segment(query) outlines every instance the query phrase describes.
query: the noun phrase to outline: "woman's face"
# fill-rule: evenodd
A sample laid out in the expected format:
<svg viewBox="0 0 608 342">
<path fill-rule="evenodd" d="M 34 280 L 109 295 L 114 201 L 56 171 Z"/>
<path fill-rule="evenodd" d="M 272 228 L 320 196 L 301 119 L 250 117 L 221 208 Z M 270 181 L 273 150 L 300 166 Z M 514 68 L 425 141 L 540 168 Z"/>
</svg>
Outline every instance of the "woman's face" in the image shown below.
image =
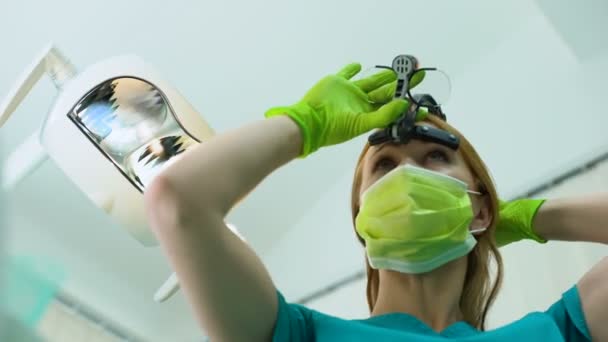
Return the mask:
<svg viewBox="0 0 608 342">
<path fill-rule="evenodd" d="M 362 181 L 359 195 L 387 173 L 398 166 L 408 164 L 441 173 L 459 179 L 467 184 L 469 190 L 480 191 L 473 175 L 460 153 L 440 144 L 416 140 L 412 140 L 407 144 L 397 144 L 387 143 L 370 147 L 364 158 L 362 169 Z M 471 225 L 473 229 L 482 228 L 489 226 L 489 209 L 487 205 L 488 201 L 484 201 L 485 196 L 471 195 L 471 199 L 475 218 Z M 435 126 L 429 123 L 424 123 L 420 125 Z"/>
</svg>

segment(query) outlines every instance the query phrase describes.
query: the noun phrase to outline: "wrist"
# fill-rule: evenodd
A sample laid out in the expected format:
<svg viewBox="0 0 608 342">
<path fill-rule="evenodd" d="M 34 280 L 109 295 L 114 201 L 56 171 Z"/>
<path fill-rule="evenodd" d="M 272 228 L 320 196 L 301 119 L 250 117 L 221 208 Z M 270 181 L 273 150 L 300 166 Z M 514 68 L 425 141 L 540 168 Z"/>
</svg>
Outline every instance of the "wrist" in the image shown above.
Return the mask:
<svg viewBox="0 0 608 342">
<path fill-rule="evenodd" d="M 287 151 L 285 152 L 289 155 L 290 159 L 294 159 L 302 155 L 304 146 L 304 139 L 302 130 L 300 126 L 295 119 L 288 115 L 281 115 L 276 117 L 272 118 L 272 120 L 276 120 L 277 124 L 281 127 L 278 128 L 283 132 L 281 141 L 281 145 L 286 147 Z"/>
<path fill-rule="evenodd" d="M 313 144 L 312 130 L 319 128 L 315 124 L 315 116 L 313 115 L 314 109 L 303 103 L 298 103 L 294 105 L 286 107 L 276 107 L 269 110 L 265 113 L 265 117 L 269 118 L 276 117 L 287 117 L 290 122 L 295 126 L 296 130 L 291 129 L 289 133 L 292 139 L 291 142 L 295 142 L 299 143 L 298 148 L 298 153 L 297 157 L 304 158 L 319 148 Z"/>
<path fill-rule="evenodd" d="M 548 240 L 543 229 L 539 229 L 539 221 L 538 217 L 545 215 L 547 213 L 544 199 L 522 199 L 518 201 L 523 213 L 526 213 L 526 222 L 529 222 L 529 226 L 527 230 L 528 236 L 529 239 L 534 240 L 540 243 L 544 243 Z"/>
<path fill-rule="evenodd" d="M 561 218 L 564 209 L 559 200 L 552 200 L 544 203 L 538 210 L 534 218 L 533 225 L 535 233 L 545 239 L 550 240 L 554 240 L 555 230 L 559 225 Z"/>
</svg>

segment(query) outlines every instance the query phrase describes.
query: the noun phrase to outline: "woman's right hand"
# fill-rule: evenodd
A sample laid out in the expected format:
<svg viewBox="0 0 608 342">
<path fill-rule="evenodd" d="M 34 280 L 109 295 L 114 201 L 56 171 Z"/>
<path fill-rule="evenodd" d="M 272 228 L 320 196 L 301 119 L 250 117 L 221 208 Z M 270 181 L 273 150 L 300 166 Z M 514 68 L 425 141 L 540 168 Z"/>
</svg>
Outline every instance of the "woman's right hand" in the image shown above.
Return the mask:
<svg viewBox="0 0 608 342">
<path fill-rule="evenodd" d="M 408 103 L 403 100 L 392 100 L 396 74 L 390 69 L 356 81 L 350 81 L 361 69 L 361 64 L 353 63 L 346 66 L 335 75 L 331 75 L 324 78 L 308 91 L 301 101 L 291 106 L 270 109 L 264 116 L 271 117 L 278 115 L 286 115 L 296 122 L 302 134 L 303 144 L 301 157 L 305 157 L 322 147 L 338 144 L 349 140 L 376 128 L 382 128 L 388 125 L 407 109 Z"/>
</svg>

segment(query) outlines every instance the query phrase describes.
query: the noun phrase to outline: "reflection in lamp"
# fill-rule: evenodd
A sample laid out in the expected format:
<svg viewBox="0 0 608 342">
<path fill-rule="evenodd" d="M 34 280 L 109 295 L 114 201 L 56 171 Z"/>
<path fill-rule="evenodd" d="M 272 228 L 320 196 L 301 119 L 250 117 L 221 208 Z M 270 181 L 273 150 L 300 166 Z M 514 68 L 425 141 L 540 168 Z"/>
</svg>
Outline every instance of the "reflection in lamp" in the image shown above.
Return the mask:
<svg viewBox="0 0 608 342">
<path fill-rule="evenodd" d="M 75 107 L 73 116 L 86 128 L 100 145 L 111 155 L 121 157 L 127 154 L 142 143 L 152 138 L 164 124 L 167 118 L 168 108 L 167 104 L 159 91 L 149 83 L 133 78 L 118 78 L 103 83 L 87 94 L 79 104 Z"/>
<path fill-rule="evenodd" d="M 198 144 L 195 140 L 186 135 L 171 135 L 155 139 L 133 152 L 128 158 L 127 172 L 130 178 L 135 181 L 142 190 L 149 185 L 155 176 L 179 159 L 179 155 Z"/>
</svg>

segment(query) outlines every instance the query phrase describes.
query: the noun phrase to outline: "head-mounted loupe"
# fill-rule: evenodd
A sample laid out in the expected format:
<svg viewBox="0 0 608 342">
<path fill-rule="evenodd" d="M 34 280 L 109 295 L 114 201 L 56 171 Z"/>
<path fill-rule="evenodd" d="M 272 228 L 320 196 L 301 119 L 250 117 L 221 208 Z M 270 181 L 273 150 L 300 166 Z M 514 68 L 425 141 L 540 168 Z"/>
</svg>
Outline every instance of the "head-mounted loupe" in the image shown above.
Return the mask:
<svg viewBox="0 0 608 342">
<path fill-rule="evenodd" d="M 419 64 L 416 58 L 410 55 L 399 55 L 393 59 L 391 67 L 383 66 L 376 67 L 393 70 L 397 77 L 397 83 L 394 98 L 407 100 L 410 105 L 405 113 L 387 127 L 372 134 L 368 139 L 370 145 L 376 145 L 388 142 L 406 144 L 412 139 L 436 143 L 446 146 L 454 150 L 458 149 L 460 141 L 455 135 L 440 129 L 423 125 L 416 125 L 416 118 L 419 110 L 426 110 L 430 115 L 434 115 L 446 122 L 446 117 L 441 108 L 444 99 L 449 92 L 450 85 L 448 76 L 436 68 L 419 68 Z M 439 101 L 428 92 L 412 93 L 413 83 L 422 79 L 420 83 L 425 82 L 430 74 L 435 79 L 444 77 L 443 86 L 439 87 L 430 82 L 433 89 L 426 89 L 438 92 Z M 442 89 L 448 90 L 442 92 Z"/>
</svg>

